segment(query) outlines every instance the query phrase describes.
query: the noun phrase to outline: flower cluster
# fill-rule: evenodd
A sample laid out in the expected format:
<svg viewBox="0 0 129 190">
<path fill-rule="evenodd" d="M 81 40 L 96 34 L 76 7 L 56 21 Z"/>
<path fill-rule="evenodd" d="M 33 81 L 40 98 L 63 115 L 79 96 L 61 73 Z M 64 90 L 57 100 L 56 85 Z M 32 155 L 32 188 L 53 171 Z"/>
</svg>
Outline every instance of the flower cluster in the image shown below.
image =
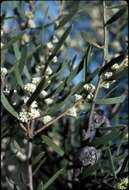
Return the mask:
<svg viewBox="0 0 129 190">
<path fill-rule="evenodd" d="M 67 115 L 74 117 L 77 117 L 77 108 L 74 106 L 70 108 L 69 109 L 67 113 Z"/>
<path fill-rule="evenodd" d="M 26 14 L 26 15 L 28 19 L 28 23 L 27 23 L 29 28 L 36 28 L 36 24 L 33 17 L 34 17 L 33 12 L 32 11 L 28 11 Z"/>
<path fill-rule="evenodd" d="M 53 119 L 50 115 L 47 115 L 43 117 L 42 120 L 44 124 L 48 123 L 49 122 Z"/>
<path fill-rule="evenodd" d="M 1 67 L 1 78 L 5 78 L 5 76 L 6 76 L 8 72 L 6 68 L 5 67 Z"/>
<path fill-rule="evenodd" d="M 58 38 L 54 35 L 50 43 L 49 41 L 46 45 L 48 49 L 48 55 L 51 55 L 54 48 L 54 46 L 57 42 L 58 44 L 59 39 L 58 41 Z M 53 63 L 57 63 L 58 61 L 57 55 L 56 57 L 55 55 L 52 61 Z"/>
<path fill-rule="evenodd" d="M 128 177 L 121 179 L 120 182 L 117 183 L 117 185 L 116 189 L 119 190 L 126 190 L 129 184 L 128 179 Z"/>
<path fill-rule="evenodd" d="M 28 121 L 36 118 L 40 116 L 40 114 L 37 103 L 35 100 L 31 105 L 29 109 L 28 110 L 24 108 L 22 108 L 21 112 L 19 114 L 19 120 L 23 122 L 23 123 L 27 123 Z"/>
<path fill-rule="evenodd" d="M 31 94 L 35 91 L 36 87 L 36 85 L 32 83 L 28 83 L 24 86 L 24 90 L 30 94 Z"/>
<path fill-rule="evenodd" d="M 30 38 L 29 34 L 25 33 L 24 33 L 21 39 L 21 44 L 24 45 L 30 42 Z"/>
<path fill-rule="evenodd" d="M 92 100 L 94 96 L 95 88 L 95 86 L 94 85 L 90 83 L 86 83 L 83 87 L 86 91 L 87 92 L 88 92 L 87 98 L 86 99 L 88 102 Z"/>
</svg>

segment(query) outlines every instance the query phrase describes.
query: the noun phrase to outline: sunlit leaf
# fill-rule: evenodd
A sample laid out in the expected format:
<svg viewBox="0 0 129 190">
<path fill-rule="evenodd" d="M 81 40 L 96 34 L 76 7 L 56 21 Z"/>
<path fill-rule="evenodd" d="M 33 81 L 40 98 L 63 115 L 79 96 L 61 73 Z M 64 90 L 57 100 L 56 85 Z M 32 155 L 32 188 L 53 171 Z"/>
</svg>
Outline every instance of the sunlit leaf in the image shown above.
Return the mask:
<svg viewBox="0 0 129 190">
<path fill-rule="evenodd" d="M 63 174 L 64 170 L 64 168 L 61 169 L 54 174 L 44 185 L 43 188 L 44 190 L 48 189 L 49 186 L 52 185 L 53 182 L 62 174 Z"/>
<path fill-rule="evenodd" d="M 64 154 L 64 151 L 52 141 L 52 139 L 47 136 L 43 135 L 42 136 L 43 142 L 49 146 L 57 153 L 61 156 L 65 155 Z"/>
<path fill-rule="evenodd" d="M 108 105 L 113 104 L 117 104 L 121 103 L 125 100 L 126 96 L 124 94 L 122 95 L 117 97 L 109 98 L 104 98 L 96 99 L 96 104 L 110 104 Z"/>
<path fill-rule="evenodd" d="M 10 113 L 15 117 L 18 119 L 19 118 L 18 114 L 14 109 L 7 99 L 3 92 L 1 92 L 1 100 L 2 104 L 6 110 Z"/>
</svg>

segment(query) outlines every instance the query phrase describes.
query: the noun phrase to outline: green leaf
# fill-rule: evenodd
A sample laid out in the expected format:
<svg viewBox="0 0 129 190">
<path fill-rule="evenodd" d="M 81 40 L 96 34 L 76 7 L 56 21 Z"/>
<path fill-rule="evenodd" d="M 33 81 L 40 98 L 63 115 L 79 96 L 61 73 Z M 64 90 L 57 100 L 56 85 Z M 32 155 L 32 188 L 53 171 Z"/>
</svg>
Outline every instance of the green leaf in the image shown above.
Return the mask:
<svg viewBox="0 0 129 190">
<path fill-rule="evenodd" d="M 111 76 L 110 80 L 117 80 L 128 75 L 128 69 L 124 67 L 119 70 L 115 72 L 114 73 L 112 77 Z"/>
<path fill-rule="evenodd" d="M 100 75 L 104 72 L 108 70 L 106 69 L 110 69 L 113 64 L 118 63 L 123 61 L 125 57 L 125 54 L 122 53 L 122 54 L 112 59 L 100 69 L 99 74 Z"/>
<path fill-rule="evenodd" d="M 8 112 L 12 114 L 12 115 L 18 119 L 19 119 L 19 118 L 18 114 L 10 104 L 3 92 L 1 92 L 1 100 L 2 104 Z"/>
<path fill-rule="evenodd" d="M 16 41 L 13 45 L 13 47 L 16 59 L 19 60 L 21 56 L 21 54 L 19 50 L 18 43 Z"/>
<path fill-rule="evenodd" d="M 43 190 L 46 190 L 58 177 L 64 172 L 64 168 L 61 169 L 54 174 L 48 181 L 48 182 L 45 183 L 43 187 Z"/>
<path fill-rule="evenodd" d="M 32 50 L 31 51 L 27 56 L 27 60 L 31 59 L 31 58 L 39 49 L 40 48 L 43 46 L 40 44 Z"/>
<path fill-rule="evenodd" d="M 17 62 L 15 63 L 14 74 L 16 78 L 17 84 L 22 88 L 24 84 L 23 83 L 21 76 L 21 72 L 20 74 L 18 63 Z"/>
<path fill-rule="evenodd" d="M 19 62 L 18 66 L 19 64 L 19 71 L 22 75 L 22 72 L 24 68 L 27 58 L 27 46 L 26 45 L 22 47 L 21 50 L 21 56 Z"/>
<path fill-rule="evenodd" d="M 36 165 L 41 159 L 45 154 L 45 152 L 43 152 L 39 153 L 34 159 L 33 158 L 32 165 Z"/>
<path fill-rule="evenodd" d="M 81 33 L 82 38 L 91 45 L 92 45 L 97 48 L 102 49 L 104 48 L 100 45 L 99 45 L 97 41 L 94 37 L 95 36 L 92 36 L 89 34 L 83 31 Z"/>
<path fill-rule="evenodd" d="M 84 60 L 84 66 L 83 64 L 84 70 L 84 81 L 86 82 L 88 72 L 88 68 L 89 58 L 91 51 L 92 47 L 89 43 L 88 45 L 86 53 L 86 56 Z"/>
<path fill-rule="evenodd" d="M 74 77 L 83 69 L 83 65 L 84 61 L 86 55 L 85 55 L 80 62 L 78 66 L 73 69 L 70 73 L 70 74 L 67 78 L 67 84 L 69 87 L 69 85 Z"/>
<path fill-rule="evenodd" d="M 55 48 L 52 54 L 48 59 L 46 62 L 45 68 L 44 72 L 45 72 L 46 69 L 48 64 L 50 63 L 53 58 L 59 50 L 68 36 L 71 30 L 71 27 L 68 27 L 62 36 Z M 26 104 L 28 106 L 30 106 L 33 101 L 37 98 L 38 98 L 38 96 L 42 90 L 44 85 L 45 79 L 45 75 L 41 80 L 36 89 L 29 99 Z M 43 73 L 44 76 L 45 73 Z"/>
<path fill-rule="evenodd" d="M 43 182 L 40 182 L 40 183 L 37 190 L 44 190 L 43 186 Z"/>
<path fill-rule="evenodd" d="M 110 148 L 109 146 L 107 149 L 107 154 L 109 161 L 109 168 L 110 168 L 115 179 L 117 178 L 115 171 L 114 163 L 113 160 Z"/>
<path fill-rule="evenodd" d="M 36 174 L 42 165 L 46 160 L 46 158 L 43 158 L 38 164 L 34 171 L 33 172 L 33 176 Z"/>
<path fill-rule="evenodd" d="M 106 22 L 105 26 L 106 26 L 111 24 L 117 20 L 123 15 L 126 13 L 126 8 L 123 8 L 121 9 L 116 13 Z"/>
<path fill-rule="evenodd" d="M 100 138 L 101 137 L 96 137 L 92 142 L 91 144 L 94 145 L 108 145 L 110 141 L 111 143 L 113 139 L 114 140 L 117 139 L 120 135 L 121 134 L 118 128 L 114 127 L 114 129 L 112 129 L 111 133 L 110 131 L 110 134 L 103 136 Z"/>
<path fill-rule="evenodd" d="M 126 96 L 124 94 L 122 95 L 117 97 L 109 98 L 104 98 L 96 99 L 96 104 L 108 104 L 106 105 L 110 104 L 108 105 L 113 104 L 117 104 L 121 103 L 125 100 Z"/>
<path fill-rule="evenodd" d="M 21 38 L 23 34 L 23 32 L 15 36 L 5 45 L 1 48 L 2 50 L 7 49 L 11 46 Z"/>
<path fill-rule="evenodd" d="M 65 155 L 64 154 L 64 151 L 58 146 L 54 143 L 53 144 L 52 138 L 51 140 L 48 136 L 42 135 L 43 142 L 49 146 L 57 153 L 61 156 Z"/>
</svg>

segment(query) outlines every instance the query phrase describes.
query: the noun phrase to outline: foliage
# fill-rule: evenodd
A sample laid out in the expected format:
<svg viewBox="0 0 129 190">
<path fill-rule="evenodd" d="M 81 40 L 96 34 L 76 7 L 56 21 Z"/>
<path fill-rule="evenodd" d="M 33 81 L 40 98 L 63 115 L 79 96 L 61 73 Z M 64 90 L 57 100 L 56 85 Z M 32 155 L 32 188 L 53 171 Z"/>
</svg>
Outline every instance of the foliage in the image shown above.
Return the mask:
<svg viewBox="0 0 129 190">
<path fill-rule="evenodd" d="M 1 101 L 2 106 L 1 113 L 1 157 L 2 177 L 1 184 L 3 190 L 39 190 L 78 189 L 123 189 L 127 187 L 128 163 L 128 113 L 127 105 L 128 101 L 128 49 L 127 44 L 128 38 L 127 29 L 128 13 L 126 1 L 76 1 L 64 1 L 2 1 L 1 6 Z"/>
</svg>

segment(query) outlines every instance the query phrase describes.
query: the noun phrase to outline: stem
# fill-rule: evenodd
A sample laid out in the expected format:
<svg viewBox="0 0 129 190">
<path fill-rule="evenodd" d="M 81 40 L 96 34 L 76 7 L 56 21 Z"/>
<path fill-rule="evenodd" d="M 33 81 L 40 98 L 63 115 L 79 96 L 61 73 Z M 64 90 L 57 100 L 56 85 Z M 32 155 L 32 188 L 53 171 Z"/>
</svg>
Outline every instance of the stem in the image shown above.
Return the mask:
<svg viewBox="0 0 129 190">
<path fill-rule="evenodd" d="M 103 47 L 104 45 L 103 57 L 103 61 L 102 65 L 103 67 L 108 60 L 108 33 L 106 25 L 105 27 L 106 19 L 106 11 L 105 0 L 103 0 L 103 18 L 104 34 L 104 43 Z M 91 110 L 89 118 L 88 128 L 87 133 L 87 137 L 85 138 L 89 138 L 90 136 L 90 132 L 92 128 L 93 118 L 96 104 L 96 100 L 100 87 L 101 82 L 102 80 L 101 76 L 99 76 L 98 81 L 97 83 L 95 92 L 91 107 Z"/>
<path fill-rule="evenodd" d="M 33 136 L 33 125 L 32 124 L 34 123 L 30 122 L 27 127 L 28 127 L 28 176 L 29 180 L 28 187 L 29 185 L 29 190 L 33 190 L 33 179 L 32 164 L 32 152 L 33 146 L 32 142 Z"/>
<path fill-rule="evenodd" d="M 32 146 L 33 148 L 32 143 L 32 138 L 29 138 L 28 141 L 28 170 L 29 182 L 28 186 L 29 184 L 29 190 L 33 190 L 33 179 L 32 166 Z"/>
<path fill-rule="evenodd" d="M 65 116 L 68 111 L 67 109 L 65 112 L 64 112 L 54 119 L 53 119 L 45 125 L 36 131 L 35 130 L 35 135 L 36 135 L 45 129 L 58 120 L 64 116 Z"/>
<path fill-rule="evenodd" d="M 54 119 L 53 119 L 46 124 L 42 127 L 34 132 L 34 135 L 36 135 L 42 131 L 47 128 L 55 122 L 58 121 L 58 120 L 66 115 L 67 115 L 68 112 L 70 108 L 67 108 L 66 110 Z M 76 103 L 75 102 L 73 106 L 77 106 L 82 100 L 83 102 L 83 98 L 79 99 Z M 35 119 L 38 119 L 42 117 L 42 116 L 39 117 Z"/>
</svg>

